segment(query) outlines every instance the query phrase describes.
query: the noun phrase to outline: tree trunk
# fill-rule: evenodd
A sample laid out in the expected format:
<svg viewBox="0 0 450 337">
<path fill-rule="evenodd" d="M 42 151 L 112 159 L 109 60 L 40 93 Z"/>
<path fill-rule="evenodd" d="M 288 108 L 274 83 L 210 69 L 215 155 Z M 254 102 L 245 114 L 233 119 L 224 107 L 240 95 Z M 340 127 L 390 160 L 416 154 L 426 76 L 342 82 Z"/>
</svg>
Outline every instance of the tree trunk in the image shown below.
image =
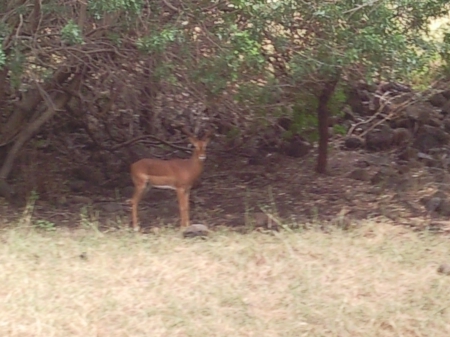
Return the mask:
<svg viewBox="0 0 450 337">
<path fill-rule="evenodd" d="M 13 112 L 1 129 L 2 133 L 0 135 L 0 144 L 5 145 L 13 139 L 20 130 L 21 126 L 25 124 L 25 120 L 31 117 L 34 112 L 36 111 L 37 107 L 42 100 L 41 94 L 35 84 L 34 88 L 30 89 L 24 96 L 22 100 L 15 105 Z M 56 72 L 51 80 L 43 84 L 43 90 L 48 92 L 48 91 L 61 85 L 71 76 L 73 69 L 69 69 L 62 67 Z"/>
<path fill-rule="evenodd" d="M 326 173 L 327 169 L 328 141 L 328 126 L 329 114 L 328 103 L 334 93 L 337 84 L 341 76 L 337 75 L 334 78 L 325 83 L 319 96 L 318 101 L 318 106 L 317 110 L 318 118 L 319 143 L 317 164 L 316 171 L 321 174 Z"/>
<path fill-rule="evenodd" d="M 7 109 L 7 89 L 9 85 L 7 77 L 7 73 L 8 69 L 5 65 L 0 71 L 0 116 L 2 116 L 6 113 Z M 0 125 L 0 135 L 2 131 L 1 127 L 1 123 Z"/>
<path fill-rule="evenodd" d="M 31 137 L 49 120 L 61 109 L 66 105 L 72 96 L 68 93 L 64 92 L 64 93 L 58 92 L 52 104 L 48 104 L 47 109 L 36 119 L 26 125 L 20 132 L 8 153 L 0 169 L 0 193 L 9 200 L 11 200 L 11 191 L 6 181 L 13 167 L 14 162 L 22 148 Z M 74 88 L 78 86 L 82 76 L 78 75 L 72 79 L 70 86 Z"/>
</svg>

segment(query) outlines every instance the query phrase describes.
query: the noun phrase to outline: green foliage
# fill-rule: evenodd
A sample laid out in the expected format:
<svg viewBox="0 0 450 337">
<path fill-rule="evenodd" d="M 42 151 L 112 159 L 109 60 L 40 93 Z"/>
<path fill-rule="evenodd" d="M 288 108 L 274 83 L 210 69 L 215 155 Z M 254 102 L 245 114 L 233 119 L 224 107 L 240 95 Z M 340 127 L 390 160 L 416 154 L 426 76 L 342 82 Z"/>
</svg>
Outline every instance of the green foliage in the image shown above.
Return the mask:
<svg viewBox="0 0 450 337">
<path fill-rule="evenodd" d="M 262 47 L 260 43 L 252 37 L 252 34 L 250 30 L 243 30 L 238 28 L 237 25 L 234 24 L 229 27 L 230 29 L 230 38 L 229 42 L 234 58 L 229 60 L 230 62 L 229 66 L 234 70 L 237 71 L 242 67 L 250 67 L 258 69 L 261 69 L 265 62 L 264 58 L 262 57 L 261 50 Z"/>
<path fill-rule="evenodd" d="M 338 124 L 334 124 L 336 125 L 333 125 L 333 130 L 335 134 L 345 135 L 347 133 L 347 129 L 343 126 Z"/>
<path fill-rule="evenodd" d="M 108 38 L 115 46 L 120 47 L 122 46 L 122 35 L 119 33 L 111 31 L 112 32 L 108 32 L 107 35 Z"/>
<path fill-rule="evenodd" d="M 35 227 L 42 230 L 49 231 L 56 231 L 56 227 L 55 223 L 52 222 L 47 220 L 40 219 L 35 221 Z"/>
<path fill-rule="evenodd" d="M 61 29 L 61 40 L 67 44 L 70 45 L 80 44 L 83 43 L 82 31 L 78 25 L 72 20 L 69 20 L 67 24 Z"/>
<path fill-rule="evenodd" d="M 440 45 L 439 54 L 443 61 L 447 69 L 449 69 L 450 67 L 450 31 L 448 31 L 444 33 L 444 36 L 442 44 Z"/>
<path fill-rule="evenodd" d="M 25 61 L 26 57 L 19 46 L 15 46 L 11 49 L 6 61 L 6 65 L 7 63 L 10 73 L 10 82 L 13 88 L 19 88 L 22 82 L 21 78 L 24 71 Z"/>
<path fill-rule="evenodd" d="M 221 12 L 219 21 L 209 29 L 208 39 L 213 39 L 217 47 L 208 51 L 208 55 L 198 60 L 190 75 L 196 81 L 203 83 L 212 95 L 218 95 L 232 83 L 238 83 L 235 98 L 237 102 L 249 102 L 259 105 L 272 102 L 273 98 L 272 92 L 283 91 L 290 86 L 303 90 L 311 89 L 311 93 L 318 94 L 321 85 L 308 86 L 304 83 L 322 83 L 339 72 L 346 79 L 364 79 L 370 82 L 375 78 L 402 81 L 414 78 L 428 71 L 430 62 L 434 62 L 438 50 L 435 40 L 426 39 L 429 19 L 445 14 L 449 5 L 445 0 L 397 0 L 377 1 L 355 0 L 329 1 L 274 1 L 269 3 L 261 0 L 234 0 L 229 3 L 235 10 Z M 308 111 L 314 111 L 314 105 L 294 108 L 298 129 L 314 124 L 313 117 L 298 117 Z M 333 115 L 339 113 L 345 95 L 342 91 L 334 95 L 329 105 Z M 287 107 L 297 100 L 297 94 L 282 96 L 291 97 L 291 101 L 285 101 Z M 266 88 L 260 84 L 265 83 Z"/>
<path fill-rule="evenodd" d="M 95 1 L 88 1 L 88 7 L 89 11 L 98 19 L 102 17 L 106 13 L 112 13 L 118 11 L 123 11 L 133 13 L 137 13 L 141 11 L 143 6 L 143 0 L 97 0 Z"/>
<path fill-rule="evenodd" d="M 286 134 L 286 138 L 290 138 L 296 134 L 300 134 L 304 135 L 304 131 L 309 131 L 317 128 L 318 122 L 317 117 L 315 112 L 317 108 L 318 104 L 317 97 L 308 93 L 298 95 L 297 102 L 292 108 L 292 118 L 293 122 L 290 129 Z M 308 138 L 311 140 L 317 140 L 317 133 L 313 132 Z"/>
<path fill-rule="evenodd" d="M 154 32 L 151 36 L 145 36 L 139 39 L 136 43 L 138 48 L 141 52 L 152 53 L 159 53 L 164 52 L 171 43 L 184 41 L 181 34 L 180 34 L 179 30 L 173 27 L 167 27 L 158 32 Z"/>
<path fill-rule="evenodd" d="M 293 113 L 292 115 L 293 121 L 291 129 L 286 136 L 290 137 L 297 133 L 302 134 L 307 130 L 309 140 L 315 140 L 319 137 L 316 131 L 318 125 L 318 121 L 316 112 L 318 104 L 318 100 L 316 95 L 309 93 L 299 95 L 297 102 L 293 107 Z M 342 108 L 347 99 L 344 88 L 343 86 L 338 86 L 331 98 L 328 104 L 328 107 L 332 116 L 338 116 L 342 114 Z M 335 131 L 339 133 L 345 132 L 345 128 L 342 132 L 338 125 Z"/>
<path fill-rule="evenodd" d="M 4 51 L 0 48 L 0 69 L 1 69 L 5 66 L 6 62 L 6 56 Z M 0 46 L 2 42 L 0 39 Z"/>
<path fill-rule="evenodd" d="M 273 83 L 267 83 L 264 85 L 259 84 L 255 82 L 245 82 L 238 85 L 236 93 L 234 97 L 236 101 L 240 103 L 253 102 L 259 106 L 263 106 L 272 102 L 276 101 L 278 94 L 278 86 Z M 264 112 L 265 110 L 261 111 Z"/>
<path fill-rule="evenodd" d="M 441 13 L 445 1 L 394 1 L 374 2 L 348 0 L 336 2 L 318 2 L 308 10 L 299 5 L 298 10 L 307 16 L 311 16 L 316 21 L 316 26 L 311 33 L 314 37 L 314 43 L 309 43 L 298 49 L 290 64 L 292 71 L 292 76 L 298 80 L 308 76 L 327 77 L 334 74 L 337 69 L 350 69 L 355 66 L 363 65 L 369 78 L 375 74 L 392 79 L 402 79 L 411 75 L 413 70 L 421 69 L 427 65 L 429 56 L 435 49 L 435 44 L 424 39 L 423 32 L 427 29 L 426 25 L 428 18 Z M 441 7 L 437 6 L 439 2 Z"/>
<path fill-rule="evenodd" d="M 234 127 L 232 127 L 226 134 L 226 138 L 229 140 L 233 140 L 237 138 L 240 134 L 240 130 L 238 128 Z"/>
<path fill-rule="evenodd" d="M 332 116 L 339 116 L 343 114 L 342 109 L 344 105 L 347 100 L 347 95 L 346 95 L 344 86 L 340 86 L 338 85 L 335 90 L 328 104 L 329 109 Z"/>
<path fill-rule="evenodd" d="M 229 80 L 235 79 L 236 74 L 229 71 L 228 63 L 228 59 L 224 57 L 217 56 L 215 57 L 199 59 L 198 66 L 193 69 L 191 73 L 192 79 L 197 82 L 203 84 L 210 94 L 214 95 L 219 94 L 226 88 Z"/>
<path fill-rule="evenodd" d="M 85 27 L 78 27 L 76 18 L 70 19 L 77 8 L 72 3 L 46 2 L 42 8 L 42 23 L 33 41 L 43 41 L 39 50 L 50 52 L 37 61 L 44 63 L 56 59 L 55 64 L 36 72 L 33 63 L 34 54 L 30 52 L 29 37 L 20 40 L 24 33 L 10 39 L 8 51 L 0 51 L 0 66 L 6 64 L 11 71 L 11 81 L 17 88 L 30 68 L 40 77 L 51 76 L 61 59 L 69 59 L 61 48 L 52 49 L 59 44 L 51 32 L 47 40 L 38 38 L 45 32 L 60 31 L 63 45 L 83 44 L 83 31 L 90 31 L 98 19 L 111 13 L 106 34 L 111 46 L 118 47 L 116 57 L 120 60 L 120 48 L 126 48 L 125 59 L 116 62 L 128 62 L 126 57 L 134 52 L 133 43 L 142 54 L 135 54 L 132 62 L 138 63 L 150 54 L 152 67 L 150 81 L 162 80 L 178 85 L 179 78 L 188 78 L 190 87 L 202 90 L 208 99 L 214 99 L 225 91 L 233 95 L 234 102 L 264 112 L 293 114 L 295 132 L 316 127 L 317 96 L 322 84 L 338 73 L 342 74 L 342 82 L 364 79 L 406 80 L 431 76 L 430 63 L 444 62 L 450 69 L 450 35 L 446 34 L 442 45 L 428 38 L 428 20 L 448 13 L 449 5 L 447 0 L 382 0 L 298 1 L 232 0 L 213 8 L 206 2 L 187 0 L 173 5 L 179 10 L 171 10 L 157 2 L 138 0 L 101 0 L 88 2 L 88 15 Z M 8 27 L 9 22 L 30 22 L 31 7 L 23 5 L 13 9 L 7 21 L 0 13 L 0 38 L 13 36 L 18 26 Z M 345 92 L 338 87 L 329 104 L 332 115 L 338 114 L 345 99 Z M 56 25 L 66 20 L 67 24 L 61 28 Z M 95 44 L 96 33 L 90 37 Z M 102 33 L 101 26 L 97 25 L 98 32 Z M 104 35 L 98 34 L 106 44 Z M 59 19 L 49 19 L 53 15 Z"/>
<path fill-rule="evenodd" d="M 155 67 L 154 71 L 151 75 L 152 79 L 158 81 L 163 80 L 167 83 L 176 84 L 177 80 L 174 74 L 175 66 L 174 64 L 165 63 L 161 63 L 156 67 Z"/>
<path fill-rule="evenodd" d="M 260 42 L 254 38 L 252 30 L 246 29 L 239 29 L 235 23 L 229 23 L 231 24 L 215 27 L 214 33 L 221 46 L 214 55 L 202 58 L 197 61 L 197 66 L 192 72 L 192 77 L 197 81 L 205 85 L 210 94 L 214 95 L 219 94 L 226 88 L 229 83 L 240 82 L 236 99 L 241 102 L 248 93 L 247 89 L 252 88 L 250 92 L 257 93 L 260 89 L 254 82 L 242 81 L 244 76 L 250 79 L 256 74 L 264 73 L 264 69 L 266 64 L 261 52 L 262 46 Z"/>
<path fill-rule="evenodd" d="M 11 29 L 6 23 L 2 22 L 0 22 L 0 45 L 2 45 L 4 41 L 5 38 L 11 33 Z"/>
</svg>

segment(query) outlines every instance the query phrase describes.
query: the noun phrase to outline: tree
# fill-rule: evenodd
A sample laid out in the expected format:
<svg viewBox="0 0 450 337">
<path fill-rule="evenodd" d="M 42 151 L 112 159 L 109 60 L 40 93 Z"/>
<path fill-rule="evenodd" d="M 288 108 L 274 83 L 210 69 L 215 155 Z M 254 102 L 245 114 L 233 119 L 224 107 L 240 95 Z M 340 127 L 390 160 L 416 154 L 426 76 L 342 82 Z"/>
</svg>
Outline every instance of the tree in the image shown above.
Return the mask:
<svg viewBox="0 0 450 337">
<path fill-rule="evenodd" d="M 311 101 L 317 114 L 320 138 L 317 171 L 324 174 L 327 160 L 329 105 L 336 93 L 336 89 L 360 79 L 371 81 L 375 79 L 397 80 L 408 78 L 424 69 L 437 54 L 438 45 L 426 39 L 429 20 L 448 13 L 449 5 L 445 0 L 389 0 L 294 1 L 232 0 L 212 3 L 208 1 L 174 1 L 106 0 L 83 2 L 56 1 L 49 3 L 30 0 L 15 0 L 0 4 L 0 37 L 2 44 L 0 55 L 0 110 L 5 118 L 0 125 L 0 154 L 3 164 L 0 170 L 0 181 L 4 186 L 22 146 L 50 120 L 57 120 L 58 130 L 70 129 L 69 124 L 82 126 L 93 146 L 111 153 L 147 133 L 158 133 L 167 117 L 177 118 L 178 107 L 198 101 L 206 111 L 213 111 L 215 120 L 230 120 L 236 128 L 242 127 L 262 110 L 269 116 L 295 109 L 297 114 L 305 114 L 305 100 Z M 446 56 L 445 48 L 440 48 L 441 55 Z M 162 105 L 168 107 L 163 115 Z M 168 108 L 174 110 L 169 117 Z"/>
<path fill-rule="evenodd" d="M 416 0 L 368 1 L 343 0 L 339 1 L 281 1 L 266 3 L 259 1 L 237 1 L 239 10 L 232 21 L 240 21 L 250 36 L 263 45 L 262 52 L 267 63 L 263 66 L 265 83 L 274 83 L 283 88 L 285 103 L 288 92 L 296 92 L 302 95 L 291 95 L 293 101 L 304 96 L 304 92 L 308 90 L 317 98 L 317 111 L 319 122 L 319 153 L 317 167 L 318 173 L 324 173 L 326 169 L 328 138 L 328 105 L 338 83 L 348 84 L 360 79 L 371 82 L 376 78 L 390 81 L 405 80 L 425 69 L 429 65 L 430 59 L 436 56 L 438 46 L 436 42 L 427 39 L 429 20 L 449 13 L 449 2 L 442 0 L 414 1 Z"/>
</svg>

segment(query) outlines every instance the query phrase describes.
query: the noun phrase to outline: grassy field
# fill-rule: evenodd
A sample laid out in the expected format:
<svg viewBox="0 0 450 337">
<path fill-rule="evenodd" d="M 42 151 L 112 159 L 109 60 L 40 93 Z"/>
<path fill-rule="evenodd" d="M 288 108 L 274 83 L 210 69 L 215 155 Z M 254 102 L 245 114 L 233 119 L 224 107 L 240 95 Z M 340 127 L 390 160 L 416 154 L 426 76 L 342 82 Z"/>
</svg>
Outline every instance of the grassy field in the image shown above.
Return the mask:
<svg viewBox="0 0 450 337">
<path fill-rule="evenodd" d="M 0 336 L 196 336 L 435 336 L 450 336 L 450 277 L 436 273 L 437 265 L 450 259 L 449 237 L 414 232 L 398 227 L 372 223 L 366 223 L 350 231 L 334 230 L 328 233 L 315 230 L 292 232 L 283 231 L 274 235 L 255 233 L 244 235 L 226 231 L 217 231 L 207 240 L 181 238 L 178 232 L 166 228 L 157 234 L 139 235 L 123 230 L 102 234 L 94 229 L 59 229 L 49 232 L 32 228 L 6 226 L 0 233 Z"/>
</svg>

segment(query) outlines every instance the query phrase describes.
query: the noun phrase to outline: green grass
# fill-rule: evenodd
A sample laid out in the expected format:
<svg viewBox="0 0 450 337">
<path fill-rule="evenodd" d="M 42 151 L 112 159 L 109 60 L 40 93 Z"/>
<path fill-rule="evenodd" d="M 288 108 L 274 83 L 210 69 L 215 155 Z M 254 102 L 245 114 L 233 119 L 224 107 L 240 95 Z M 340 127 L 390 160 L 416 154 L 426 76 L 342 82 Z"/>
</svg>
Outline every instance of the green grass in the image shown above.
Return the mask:
<svg viewBox="0 0 450 337">
<path fill-rule="evenodd" d="M 89 229 L 46 231 L 8 226 L 0 232 L 0 336 L 248 336 L 450 336 L 450 278 L 436 273 L 437 265 L 450 259 L 448 238 L 410 232 L 403 228 L 371 223 L 367 223 L 358 228 L 347 232 L 335 230 L 328 234 L 316 230 L 272 235 L 257 233 L 242 235 L 228 231 L 215 231 L 208 240 L 184 240 L 175 230 L 163 230 L 157 234 L 141 235 L 122 230 L 103 234 Z"/>
</svg>

